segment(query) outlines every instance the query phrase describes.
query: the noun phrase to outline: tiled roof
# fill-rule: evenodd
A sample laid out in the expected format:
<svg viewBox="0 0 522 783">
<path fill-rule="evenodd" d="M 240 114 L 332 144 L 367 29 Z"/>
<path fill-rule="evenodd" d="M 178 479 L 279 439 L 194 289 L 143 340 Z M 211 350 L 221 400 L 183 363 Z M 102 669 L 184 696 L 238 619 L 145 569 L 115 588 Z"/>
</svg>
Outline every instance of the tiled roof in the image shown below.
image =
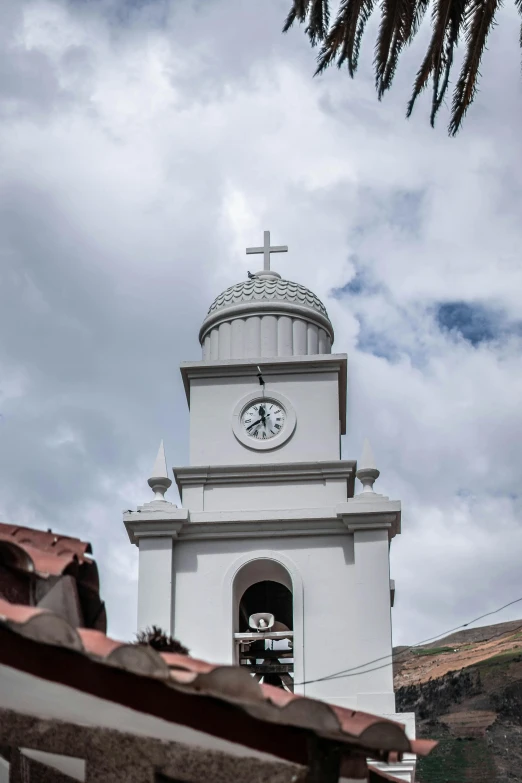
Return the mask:
<svg viewBox="0 0 522 783">
<path fill-rule="evenodd" d="M 0 548 L 9 546 L 15 558 L 12 565 L 29 572 L 35 572 L 44 577 L 50 575 L 56 576 L 62 574 L 74 562 L 83 565 L 92 566 L 92 573 L 97 575 L 97 570 L 94 562 L 87 555 L 92 553 L 91 545 L 76 538 L 56 534 L 51 531 L 43 531 L 4 523 L 0 523 Z"/>
<path fill-rule="evenodd" d="M 311 734 L 340 744 L 343 752 L 342 774 L 348 777 L 358 776 L 367 757 L 380 761 L 397 761 L 406 753 L 427 754 L 436 743 L 425 740 L 409 741 L 402 725 L 370 714 L 345 709 L 293 694 L 269 685 L 260 685 L 241 667 L 215 665 L 180 654 L 155 652 L 151 647 L 119 642 L 99 631 L 72 627 L 59 616 L 42 609 L 12 604 L 0 598 L 0 663 L 173 723 L 197 729 L 218 738 L 229 740 L 297 764 L 307 764 L 307 743 Z"/>
<path fill-rule="evenodd" d="M 266 301 L 281 301 L 308 307 L 320 313 L 328 319 L 328 315 L 325 306 L 315 294 L 303 285 L 282 279 L 257 278 L 241 282 L 229 287 L 216 298 L 209 308 L 207 316 L 222 309 L 247 302 Z"/>
<path fill-rule="evenodd" d="M 28 577 L 34 576 L 44 581 L 54 578 L 69 575 L 75 580 L 87 625 L 104 630 L 106 626 L 105 608 L 99 597 L 99 577 L 97 565 L 91 556 L 92 552 L 91 544 L 72 537 L 57 534 L 50 530 L 44 531 L 10 524 L 0 523 L 0 564 L 13 571 Z"/>
</svg>

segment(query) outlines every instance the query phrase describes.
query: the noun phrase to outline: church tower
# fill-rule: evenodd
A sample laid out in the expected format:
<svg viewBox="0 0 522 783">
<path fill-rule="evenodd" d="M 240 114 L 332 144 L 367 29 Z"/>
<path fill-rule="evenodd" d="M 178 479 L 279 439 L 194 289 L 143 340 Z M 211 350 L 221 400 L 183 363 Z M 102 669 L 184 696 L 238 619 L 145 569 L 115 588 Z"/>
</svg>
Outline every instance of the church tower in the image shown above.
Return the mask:
<svg viewBox="0 0 522 783">
<path fill-rule="evenodd" d="M 384 715 L 395 714 L 392 668 L 391 609 L 394 591 L 389 572 L 389 549 L 392 538 L 400 532 L 400 504 L 374 492 L 373 485 L 379 474 L 366 442 L 361 463 L 341 458 L 340 439 L 346 430 L 347 356 L 332 352 L 334 330 L 322 301 L 304 286 L 284 279 L 270 268 L 270 253 L 287 251 L 287 247 L 270 247 L 270 232 L 265 232 L 263 247 L 247 249 L 247 253 L 264 255 L 263 270 L 222 292 L 211 305 L 200 329 L 202 360 L 182 363 L 181 370 L 190 414 L 190 465 L 173 468 L 182 501 L 180 509 L 163 498 L 170 483 L 162 446 L 150 482 L 156 499 L 123 516 L 131 541 L 139 546 L 139 629 L 155 624 L 171 633 L 190 649 L 191 655 L 215 662 L 248 666 L 255 677 L 336 705 Z"/>
</svg>

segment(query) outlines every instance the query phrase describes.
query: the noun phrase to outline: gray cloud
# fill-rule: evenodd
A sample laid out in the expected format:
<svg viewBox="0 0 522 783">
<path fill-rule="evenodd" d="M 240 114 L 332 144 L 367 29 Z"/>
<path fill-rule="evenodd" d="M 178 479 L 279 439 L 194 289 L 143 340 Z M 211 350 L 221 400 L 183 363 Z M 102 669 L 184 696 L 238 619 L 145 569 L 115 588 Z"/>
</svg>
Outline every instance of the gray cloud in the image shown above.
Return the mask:
<svg viewBox="0 0 522 783">
<path fill-rule="evenodd" d="M 397 643 L 426 637 L 522 594 L 518 565 L 521 540 L 519 482 L 522 460 L 520 344 L 517 330 L 522 292 L 520 206 L 522 160 L 519 143 L 518 46 L 508 23 L 499 25 L 485 64 L 481 91 L 460 138 L 449 140 L 443 127 L 431 131 L 421 106 L 407 123 L 404 108 L 423 42 L 408 50 L 394 90 L 380 105 L 374 96 L 370 44 L 364 49 L 360 76 L 354 81 L 334 70 L 312 81 L 313 55 L 300 31 L 279 35 L 287 4 L 249 5 L 231 0 L 209 3 L 29 0 L 6 3 L 0 71 L 0 110 L 7 119 L 0 129 L 0 330 L 0 511 L 4 520 L 55 528 L 90 539 L 100 566 L 112 633 L 129 639 L 135 627 L 136 550 L 127 543 L 120 512 L 150 497 L 146 479 L 160 439 L 164 436 L 170 464 L 187 463 L 188 413 L 178 369 L 181 360 L 199 358 L 197 332 L 209 304 L 220 290 L 244 277 L 248 265 L 243 252 L 267 226 L 291 251 L 278 266 L 284 275 L 308 285 L 325 301 L 336 330 L 336 349 L 349 353 L 349 432 L 342 447 L 347 458 L 357 458 L 364 436 L 370 435 L 382 475 L 376 488 L 404 502 L 403 535 L 392 546 L 392 566 L 398 589 L 394 620 Z"/>
</svg>

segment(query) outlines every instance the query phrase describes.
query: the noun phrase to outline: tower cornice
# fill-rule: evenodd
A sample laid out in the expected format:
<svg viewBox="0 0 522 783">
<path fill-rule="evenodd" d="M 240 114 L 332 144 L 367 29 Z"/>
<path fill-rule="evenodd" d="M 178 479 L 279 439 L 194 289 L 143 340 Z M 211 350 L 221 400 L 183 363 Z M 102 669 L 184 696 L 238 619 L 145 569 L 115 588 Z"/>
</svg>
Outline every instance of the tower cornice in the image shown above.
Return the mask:
<svg viewBox="0 0 522 783">
<path fill-rule="evenodd" d="M 263 376 L 268 383 L 272 377 L 291 374 L 337 372 L 339 387 L 339 418 L 341 426 L 341 434 L 346 434 L 347 358 L 347 354 L 318 354 L 309 356 L 267 357 L 260 357 L 244 359 L 222 360 L 215 360 L 181 363 L 180 368 L 188 404 L 190 409 L 190 380 L 203 378 L 244 377 L 251 374 L 255 380 L 260 365 L 263 370 Z"/>
<path fill-rule="evenodd" d="M 180 494 L 185 486 L 212 484 L 224 484 L 229 485 L 283 482 L 297 482 L 322 481 L 336 479 L 344 479 L 347 483 L 348 497 L 353 495 L 356 461 L 335 460 L 327 462 L 297 462 L 258 464 L 230 465 L 190 466 L 172 468 Z"/>
<path fill-rule="evenodd" d="M 336 536 L 364 530 L 387 530 L 390 539 L 400 532 L 400 502 L 387 500 L 380 503 L 379 508 L 354 502 L 316 508 L 233 511 L 190 512 L 182 509 L 170 512 L 150 514 L 135 512 L 124 513 L 124 521 L 131 543 L 137 544 L 141 538 L 157 538 L 164 537 L 176 540 L 247 539 L 322 536 Z"/>
</svg>

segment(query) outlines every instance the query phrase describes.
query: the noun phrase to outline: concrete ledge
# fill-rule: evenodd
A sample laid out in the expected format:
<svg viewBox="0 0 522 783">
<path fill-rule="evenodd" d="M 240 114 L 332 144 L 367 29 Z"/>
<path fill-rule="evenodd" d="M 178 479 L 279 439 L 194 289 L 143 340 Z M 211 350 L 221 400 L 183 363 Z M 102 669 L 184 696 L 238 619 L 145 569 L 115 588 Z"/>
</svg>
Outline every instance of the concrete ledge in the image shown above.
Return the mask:
<svg viewBox="0 0 522 783">
<path fill-rule="evenodd" d="M 372 493 L 372 497 L 362 499 L 360 495 L 350 499 L 345 503 L 336 505 L 336 514 L 343 522 L 350 533 L 358 530 L 364 530 L 388 528 L 390 539 L 401 532 L 401 506 L 400 501 L 393 501 L 384 496 Z"/>
<path fill-rule="evenodd" d="M 353 494 L 356 465 L 356 461 L 340 460 L 331 461 L 275 463 L 262 464 L 190 466 L 173 468 L 174 476 L 181 495 L 184 486 L 193 486 L 209 484 L 223 484 L 227 485 L 250 484 L 256 484 L 270 482 L 290 482 L 322 481 L 340 479 L 347 480 L 347 495 Z"/>
<path fill-rule="evenodd" d="M 138 545 L 140 538 L 155 537 L 168 537 L 173 539 L 178 538 L 180 532 L 189 518 L 189 514 L 187 510 L 183 509 L 176 509 L 171 513 L 160 515 L 158 512 L 140 513 L 140 511 L 124 513 L 123 520 L 131 543 Z"/>
</svg>

